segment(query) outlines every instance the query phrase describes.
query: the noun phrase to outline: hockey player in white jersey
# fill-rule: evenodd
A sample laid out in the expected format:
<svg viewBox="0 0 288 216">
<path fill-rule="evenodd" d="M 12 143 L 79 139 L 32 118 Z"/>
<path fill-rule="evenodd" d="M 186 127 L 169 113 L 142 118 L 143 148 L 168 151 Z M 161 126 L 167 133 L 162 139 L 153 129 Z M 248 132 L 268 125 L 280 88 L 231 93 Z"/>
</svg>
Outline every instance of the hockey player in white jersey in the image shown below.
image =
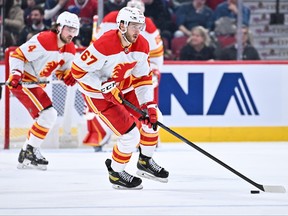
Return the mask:
<svg viewBox="0 0 288 216">
<path fill-rule="evenodd" d="M 18 168 L 35 168 L 43 170 L 47 170 L 48 161 L 40 153 L 39 149 L 49 131 L 56 121 L 57 115 L 57 111 L 53 108 L 51 100 L 44 89 L 45 85 L 41 84 L 37 84 L 25 85 L 25 82 L 33 82 L 44 81 L 53 73 L 68 86 L 73 86 L 76 82 L 71 73 L 71 65 L 76 51 L 72 39 L 78 35 L 80 26 L 78 16 L 68 12 L 63 12 L 58 16 L 56 24 L 52 27 L 51 31 L 44 31 L 34 36 L 15 50 L 9 58 L 9 64 L 11 73 L 7 82 L 11 92 L 25 107 L 34 120 L 34 122 L 28 133 L 27 138 L 20 152 L 18 160 Z"/>
<path fill-rule="evenodd" d="M 162 68 L 164 59 L 163 42 L 160 35 L 159 31 L 153 22 L 149 17 L 145 17 L 145 23 L 146 25 L 144 30 L 140 34 L 148 41 L 150 50 L 149 54 L 151 71 L 153 72 L 153 85 L 155 90 L 154 95 L 154 99 L 157 103 L 158 97 L 157 92 L 160 79 L 160 72 Z M 112 132 L 109 127 L 105 126 L 99 117 L 93 116 L 92 111 L 86 110 L 87 126 L 88 131 L 83 141 L 83 144 L 93 146 L 96 152 L 102 150 L 102 146 L 111 142 Z M 113 29 L 117 29 L 116 18 L 118 14 L 118 11 L 112 11 L 105 16 L 102 21 L 98 30 L 93 28 L 93 33 L 92 42 L 98 39 L 105 33 Z M 145 7 L 144 3 L 140 0 L 132 0 L 127 2 L 127 6 L 129 7 L 138 8 L 143 14 L 145 11 Z"/>
<path fill-rule="evenodd" d="M 145 17 L 145 24 L 146 24 L 145 28 L 141 33 L 142 36 L 148 41 L 149 45 L 150 51 L 149 55 L 152 69 L 156 69 L 160 71 L 161 71 L 163 64 L 164 59 L 163 56 L 164 55 L 163 42 L 161 38 L 159 30 L 157 28 L 154 23 L 152 19 L 148 17 Z M 113 11 L 109 13 L 103 18 L 101 25 L 100 23 L 99 29 L 93 29 L 93 33 L 95 36 L 95 38 L 92 38 L 92 42 L 96 40 L 100 37 L 106 32 L 113 29 L 117 29 L 116 16 L 117 18 L 118 12 L 119 11 Z M 145 4 L 140 0 L 131 0 L 127 2 L 127 7 L 138 8 L 144 15 L 145 9 Z"/>
<path fill-rule="evenodd" d="M 107 32 L 87 48 L 81 55 L 76 57 L 72 65 L 72 74 L 79 84 L 79 89 L 83 94 L 86 103 L 92 111 L 100 117 L 105 123 L 118 137 L 116 145 L 114 146 L 111 159 L 107 159 L 105 163 L 109 173 L 109 179 L 115 189 L 142 189 L 142 179 L 125 172 L 125 168 L 137 146 L 139 144 L 140 152 L 137 164 L 138 169 L 137 174 L 144 177 L 162 182 L 168 182 L 169 172 L 155 162 L 152 157 L 158 140 L 158 128 L 154 127 L 158 119 L 162 116 L 154 99 L 154 91 L 152 83 L 152 75 L 149 60 L 149 45 L 147 41 L 140 33 L 145 27 L 145 17 L 141 11 L 136 8 L 125 7 L 119 11 L 117 18 L 118 29 Z M 124 98 L 132 103 L 136 106 L 146 111 L 148 115 L 139 127 L 136 126 L 142 116 L 130 108 L 122 104 L 122 98 Z"/>
</svg>

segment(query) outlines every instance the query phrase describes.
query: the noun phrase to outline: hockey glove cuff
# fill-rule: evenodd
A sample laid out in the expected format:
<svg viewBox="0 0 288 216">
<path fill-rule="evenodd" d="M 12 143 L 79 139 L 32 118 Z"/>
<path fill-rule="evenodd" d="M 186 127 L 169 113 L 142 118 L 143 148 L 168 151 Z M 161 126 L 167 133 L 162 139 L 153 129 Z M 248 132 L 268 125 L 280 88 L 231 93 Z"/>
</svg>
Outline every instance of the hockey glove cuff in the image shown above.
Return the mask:
<svg viewBox="0 0 288 216">
<path fill-rule="evenodd" d="M 72 75 L 71 71 L 70 71 L 66 73 L 63 78 L 63 82 L 68 86 L 72 86 L 75 85 L 76 81 Z"/>
<path fill-rule="evenodd" d="M 103 83 L 102 82 L 101 90 L 102 94 L 105 99 L 106 100 L 115 104 L 122 104 L 123 93 L 122 95 L 122 93 L 116 85 L 115 81 L 108 81 Z"/>
<path fill-rule="evenodd" d="M 148 116 L 143 117 L 140 119 L 144 124 L 148 125 L 149 128 L 153 127 L 153 130 L 156 131 L 157 129 L 157 123 L 158 119 L 157 110 L 158 107 L 156 103 L 153 101 L 154 102 L 149 102 L 142 105 L 141 104 L 141 109 L 148 114 L 146 115 Z"/>
<path fill-rule="evenodd" d="M 8 80 L 8 87 L 13 88 L 21 89 L 22 87 L 21 83 L 22 77 L 22 73 L 18 71 L 12 71 L 12 72 Z"/>
</svg>

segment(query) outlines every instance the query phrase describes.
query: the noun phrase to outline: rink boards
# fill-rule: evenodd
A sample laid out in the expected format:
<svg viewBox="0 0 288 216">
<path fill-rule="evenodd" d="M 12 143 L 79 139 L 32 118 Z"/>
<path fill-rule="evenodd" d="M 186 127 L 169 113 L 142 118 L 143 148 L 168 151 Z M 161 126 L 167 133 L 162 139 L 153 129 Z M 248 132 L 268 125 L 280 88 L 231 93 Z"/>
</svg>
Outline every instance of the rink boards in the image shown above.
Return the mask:
<svg viewBox="0 0 288 216">
<path fill-rule="evenodd" d="M 211 62 L 207 63 L 199 62 L 184 62 L 181 64 L 173 62 L 166 62 L 162 73 L 159 91 L 159 105 L 164 117 L 164 124 L 170 127 L 179 133 L 192 141 L 281 141 L 288 140 L 288 87 L 287 83 L 288 79 L 288 62 L 266 62 Z M 180 141 L 178 139 L 161 130 L 161 141 L 166 142 Z"/>
<path fill-rule="evenodd" d="M 269 62 L 265 61 L 257 62 L 249 62 L 240 63 L 234 62 L 165 62 L 162 73 L 159 89 L 159 106 L 163 114 L 163 123 L 188 139 L 195 142 L 204 141 L 288 141 L 288 133 L 288 62 Z M 17 127 L 23 123 L 30 125 L 31 120 L 29 115 L 11 115 L 11 127 Z M 82 115 L 72 114 L 71 125 L 79 131 L 79 125 L 85 126 L 85 120 Z M 160 132 L 162 142 L 180 142 L 177 138 L 162 130 Z M 12 98 L 11 103 L 11 113 L 25 113 L 24 108 L 20 107 L 16 99 Z M 3 75 L 5 66 L 0 65 L 0 82 L 4 81 Z M 1 120 L 3 124 L 3 106 L 4 100 L 0 100 L 1 116 Z M 82 113 L 82 108 L 72 111 Z"/>
</svg>

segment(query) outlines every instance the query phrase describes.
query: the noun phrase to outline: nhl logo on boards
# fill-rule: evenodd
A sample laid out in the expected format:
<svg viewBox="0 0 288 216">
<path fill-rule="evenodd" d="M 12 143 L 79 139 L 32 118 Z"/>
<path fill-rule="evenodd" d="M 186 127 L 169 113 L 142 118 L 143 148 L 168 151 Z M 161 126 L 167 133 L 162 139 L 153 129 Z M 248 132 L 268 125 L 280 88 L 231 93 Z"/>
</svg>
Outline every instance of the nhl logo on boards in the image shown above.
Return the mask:
<svg viewBox="0 0 288 216">
<path fill-rule="evenodd" d="M 129 48 L 125 47 L 124 50 L 125 54 L 129 53 Z"/>
</svg>

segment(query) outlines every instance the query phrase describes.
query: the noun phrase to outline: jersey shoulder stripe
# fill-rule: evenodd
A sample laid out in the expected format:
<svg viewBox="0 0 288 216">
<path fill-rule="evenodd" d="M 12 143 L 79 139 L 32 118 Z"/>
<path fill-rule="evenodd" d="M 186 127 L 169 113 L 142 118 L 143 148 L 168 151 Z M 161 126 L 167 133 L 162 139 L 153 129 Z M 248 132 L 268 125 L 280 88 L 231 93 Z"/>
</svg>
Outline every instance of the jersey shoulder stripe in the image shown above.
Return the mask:
<svg viewBox="0 0 288 216">
<path fill-rule="evenodd" d="M 157 29 L 157 28 L 151 18 L 147 17 L 146 18 L 145 20 L 146 26 L 145 32 L 146 31 L 149 33 L 154 33 Z"/>
<path fill-rule="evenodd" d="M 57 41 L 57 34 L 51 31 L 43 31 L 38 34 L 37 39 L 44 49 L 48 51 L 56 51 L 58 50 Z"/>
<path fill-rule="evenodd" d="M 120 39 L 118 35 L 118 30 L 110 30 L 103 35 L 97 40 L 93 43 L 94 48 L 99 52 L 102 54 L 107 56 L 117 54 L 123 51 L 124 49 L 121 44 Z M 143 52 L 147 54 L 149 53 L 149 45 L 147 40 L 141 35 L 139 35 L 137 41 L 130 46 L 130 52 Z"/>
<path fill-rule="evenodd" d="M 112 23 L 116 23 L 116 19 L 118 14 L 118 11 L 113 11 L 109 13 L 105 16 L 104 17 L 102 21 L 102 23 L 111 22 Z"/>
<path fill-rule="evenodd" d="M 59 50 L 57 42 L 57 34 L 51 31 L 43 31 L 38 34 L 37 39 L 44 49 L 48 51 L 59 51 Z M 64 52 L 72 53 L 74 55 L 76 52 L 76 50 L 73 42 L 69 42 L 71 43 L 64 45 L 64 46 L 61 51 Z"/>
<path fill-rule="evenodd" d="M 121 45 L 120 40 L 117 33 L 119 31 L 115 30 L 110 30 L 102 35 L 98 40 L 94 41 L 93 45 L 96 50 L 102 54 L 107 56 L 110 55 L 116 54 L 122 51 L 123 49 Z"/>
</svg>

